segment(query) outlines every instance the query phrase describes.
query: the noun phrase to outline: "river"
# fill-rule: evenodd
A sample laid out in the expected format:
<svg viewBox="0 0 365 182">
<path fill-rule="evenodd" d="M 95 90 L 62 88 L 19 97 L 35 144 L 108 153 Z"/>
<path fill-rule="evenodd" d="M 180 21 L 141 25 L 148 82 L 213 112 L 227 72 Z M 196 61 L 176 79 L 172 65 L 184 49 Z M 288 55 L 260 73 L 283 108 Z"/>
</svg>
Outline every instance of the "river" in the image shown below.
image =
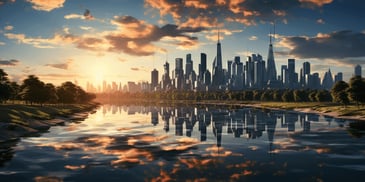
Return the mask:
<svg viewBox="0 0 365 182">
<path fill-rule="evenodd" d="M 35 137 L 28 137 L 1 145 L 0 149 L 0 181 L 265 181 L 342 181 L 346 180 L 357 181 L 365 176 L 365 138 L 352 136 L 347 128 L 351 121 L 303 113 L 272 110 L 263 110 L 251 108 L 199 107 L 169 107 L 125 105 L 104 105 L 82 122 L 71 122 L 63 126 L 52 127 L 48 132 Z"/>
</svg>

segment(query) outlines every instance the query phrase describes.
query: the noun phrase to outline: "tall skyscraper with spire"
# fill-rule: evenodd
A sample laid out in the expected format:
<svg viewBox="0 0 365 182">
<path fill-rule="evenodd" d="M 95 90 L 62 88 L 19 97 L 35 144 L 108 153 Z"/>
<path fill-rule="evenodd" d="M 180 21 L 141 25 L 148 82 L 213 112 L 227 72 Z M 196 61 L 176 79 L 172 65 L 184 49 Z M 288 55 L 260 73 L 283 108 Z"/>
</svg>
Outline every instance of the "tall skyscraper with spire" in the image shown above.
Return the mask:
<svg viewBox="0 0 365 182">
<path fill-rule="evenodd" d="M 216 87 L 220 87 L 219 86 L 224 84 L 224 75 L 222 65 L 222 53 L 221 49 L 220 36 L 219 31 L 218 29 L 218 33 L 217 50 L 217 54 L 213 62 L 213 75 L 212 86 L 218 88 Z"/>
<path fill-rule="evenodd" d="M 270 41 L 268 54 L 267 65 L 267 79 L 268 81 L 272 81 L 277 80 L 277 73 L 275 63 L 273 49 L 272 40 L 272 36 L 270 32 Z"/>
</svg>

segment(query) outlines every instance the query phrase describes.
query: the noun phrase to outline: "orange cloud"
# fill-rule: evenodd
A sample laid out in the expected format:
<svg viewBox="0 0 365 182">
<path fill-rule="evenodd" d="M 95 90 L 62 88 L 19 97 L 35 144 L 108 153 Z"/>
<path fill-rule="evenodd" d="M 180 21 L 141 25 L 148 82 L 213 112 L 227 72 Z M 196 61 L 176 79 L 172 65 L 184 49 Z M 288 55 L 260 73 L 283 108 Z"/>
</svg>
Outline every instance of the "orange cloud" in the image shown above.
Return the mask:
<svg viewBox="0 0 365 182">
<path fill-rule="evenodd" d="M 299 0 L 299 2 L 303 3 L 304 6 L 313 7 L 321 7 L 326 4 L 329 4 L 333 2 L 333 0 Z"/>
<path fill-rule="evenodd" d="M 27 2 L 29 2 L 33 4 L 33 6 L 32 7 L 37 10 L 48 11 L 52 11 L 54 9 L 61 8 L 65 2 L 65 0 L 27 0 Z"/>
<path fill-rule="evenodd" d="M 186 0 L 185 2 L 185 6 L 188 7 L 192 7 L 202 9 L 207 9 L 209 5 L 205 3 L 198 0 Z"/>
</svg>

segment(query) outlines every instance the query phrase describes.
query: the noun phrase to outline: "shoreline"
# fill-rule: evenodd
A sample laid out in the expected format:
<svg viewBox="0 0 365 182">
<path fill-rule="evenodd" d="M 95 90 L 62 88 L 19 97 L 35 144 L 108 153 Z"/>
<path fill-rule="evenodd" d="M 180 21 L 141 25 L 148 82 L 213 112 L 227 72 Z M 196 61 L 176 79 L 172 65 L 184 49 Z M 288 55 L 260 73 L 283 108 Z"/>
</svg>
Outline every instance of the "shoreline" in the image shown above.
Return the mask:
<svg viewBox="0 0 365 182">
<path fill-rule="evenodd" d="M 352 104 L 345 107 L 336 103 L 328 102 L 286 102 L 264 101 L 247 101 L 225 100 L 206 100 L 202 101 L 190 100 L 143 100 L 139 99 L 117 100 L 111 100 L 107 99 L 105 100 L 99 100 L 100 103 L 105 104 L 121 104 L 132 105 L 136 104 L 147 105 L 183 105 L 187 106 L 192 105 L 198 105 L 202 106 L 206 105 L 215 106 L 240 107 L 251 107 L 260 109 L 283 110 L 299 112 L 316 114 L 336 118 L 344 119 L 361 121 L 365 121 L 365 106 L 358 108 L 356 105 Z"/>
<path fill-rule="evenodd" d="M 46 132 L 53 126 L 59 126 L 65 125 L 66 122 L 78 122 L 82 121 L 87 118 L 89 114 L 95 111 L 95 110 L 100 104 L 95 102 L 91 102 L 86 104 L 48 105 L 41 106 L 39 105 L 8 104 L 0 105 L 0 144 L 19 140 L 23 137 L 35 136 L 39 136 L 41 133 Z"/>
</svg>

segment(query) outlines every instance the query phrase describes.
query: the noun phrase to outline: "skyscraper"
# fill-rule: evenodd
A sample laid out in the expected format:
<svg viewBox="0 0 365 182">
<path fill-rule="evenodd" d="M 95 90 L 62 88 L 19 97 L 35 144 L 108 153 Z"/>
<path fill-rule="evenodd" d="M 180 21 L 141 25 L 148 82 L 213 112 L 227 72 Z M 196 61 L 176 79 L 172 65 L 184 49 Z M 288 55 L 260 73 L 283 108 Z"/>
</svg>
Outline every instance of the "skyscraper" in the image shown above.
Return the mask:
<svg viewBox="0 0 365 182">
<path fill-rule="evenodd" d="M 332 88 L 333 84 L 333 79 L 330 68 L 325 74 L 323 78 L 322 84 L 322 88 L 328 90 L 330 90 Z"/>
<path fill-rule="evenodd" d="M 217 49 L 217 54 L 213 62 L 213 75 L 212 86 L 216 88 L 220 87 L 219 86 L 224 84 L 224 79 L 223 77 L 224 75 L 222 67 L 222 61 L 221 46 L 219 34 L 219 30 L 218 32 L 218 36 Z"/>
<path fill-rule="evenodd" d="M 355 76 L 362 76 L 362 69 L 360 65 L 356 65 L 354 69 L 354 72 Z"/>
<path fill-rule="evenodd" d="M 295 71 L 295 59 L 288 59 L 288 85 L 289 83 L 288 87 L 291 88 L 295 88 L 298 82 L 298 75 Z"/>
<path fill-rule="evenodd" d="M 201 61 L 199 65 L 199 75 L 200 81 L 202 81 L 204 76 L 204 74 L 206 70 L 206 63 L 207 57 L 205 53 L 201 53 L 200 58 L 201 56 Z"/>
<path fill-rule="evenodd" d="M 167 62 L 163 65 L 164 67 L 164 72 L 162 77 L 161 88 L 164 90 L 168 90 L 171 84 L 171 80 L 169 74 L 169 63 Z"/>
<path fill-rule="evenodd" d="M 183 87 L 184 80 L 183 67 L 183 59 L 181 58 L 176 58 L 175 61 L 175 75 L 174 79 L 175 83 L 175 88 L 179 90 L 181 90 Z"/>
<path fill-rule="evenodd" d="M 193 70 L 193 63 L 191 58 L 191 54 L 187 54 L 186 57 L 185 73 L 185 78 L 188 79 L 191 74 Z"/>
<path fill-rule="evenodd" d="M 155 68 L 151 73 L 151 89 L 152 91 L 156 90 L 156 89 L 158 85 L 158 81 L 159 83 L 158 78 L 158 72 Z"/>
<path fill-rule="evenodd" d="M 310 63 L 308 62 L 304 62 L 303 64 L 303 68 L 301 70 L 300 79 L 300 83 L 302 87 L 307 87 L 309 83 L 310 73 Z"/>
<path fill-rule="evenodd" d="M 274 57 L 272 41 L 272 37 L 270 33 L 270 40 L 268 56 L 267 63 L 267 80 L 269 81 L 273 81 L 277 79 L 276 76 L 277 78 L 277 74 L 276 67 Z"/>
</svg>

